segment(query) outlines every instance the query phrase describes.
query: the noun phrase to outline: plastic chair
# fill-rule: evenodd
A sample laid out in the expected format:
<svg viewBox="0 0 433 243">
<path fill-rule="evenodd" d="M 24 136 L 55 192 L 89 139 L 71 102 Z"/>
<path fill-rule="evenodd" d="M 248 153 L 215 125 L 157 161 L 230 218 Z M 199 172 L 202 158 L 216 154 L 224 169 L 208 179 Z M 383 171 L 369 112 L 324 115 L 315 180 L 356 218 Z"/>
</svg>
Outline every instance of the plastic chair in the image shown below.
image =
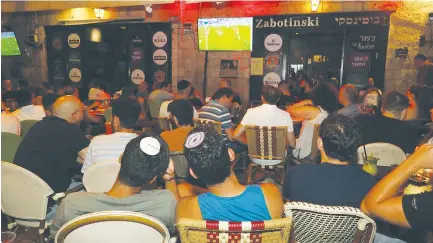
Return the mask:
<svg viewBox="0 0 433 243">
<path fill-rule="evenodd" d="M 55 200 L 65 196 L 65 193 L 60 193 L 54 194 L 54 192 L 48 184 L 35 174 L 21 167 L 8 162 L 1 161 L 1 201 L 2 211 L 8 216 L 14 219 L 16 224 L 28 227 L 37 228 L 39 236 L 39 242 L 44 242 L 44 231 L 50 223 L 46 221 L 46 217 L 49 197 Z"/>
<path fill-rule="evenodd" d="M 177 225 L 181 240 L 182 243 L 198 243 L 221 242 L 243 242 L 278 243 L 287 243 L 290 237 L 291 219 L 286 218 L 266 221 L 244 222 L 231 222 L 221 221 L 199 220 L 183 219 L 181 218 Z"/>
<path fill-rule="evenodd" d="M 291 202 L 284 205 L 284 210 L 285 216 L 292 219 L 292 237 L 291 242 L 322 243 L 329 243 L 333 242 L 346 243 L 369 243 L 373 242 L 376 230 L 376 222 L 356 208 L 336 206 L 332 207 L 299 202 Z"/>
<path fill-rule="evenodd" d="M 85 188 L 87 192 L 100 193 L 104 193 L 109 191 L 112 187 L 115 182 L 120 170 L 120 163 L 117 161 L 105 161 L 99 162 L 94 164 L 88 168 L 85 172 L 83 176 L 83 183 Z"/>
<path fill-rule="evenodd" d="M 15 134 L 5 132 L 1 132 L 1 139 L 2 143 L 1 148 L 1 160 L 13 163 L 16 152 L 22 140 L 23 139 L 19 136 Z"/>
<path fill-rule="evenodd" d="M 247 178 L 247 184 L 251 184 L 259 166 L 266 171 L 269 170 L 279 172 L 281 178 L 280 182 L 283 183 L 284 179 L 284 163 L 286 155 L 287 127 L 283 126 L 273 127 L 263 127 L 246 125 L 246 133 L 248 144 L 248 148 L 249 156 L 253 162 L 248 167 L 246 172 Z"/>
<path fill-rule="evenodd" d="M 367 156 L 372 155 L 379 159 L 376 164 L 379 166 L 385 166 L 398 165 L 405 160 L 406 160 L 406 156 L 403 150 L 397 146 L 392 144 L 386 143 L 372 143 L 364 146 L 359 147 L 357 151 L 358 159 L 358 164 L 364 164 L 364 159 L 365 155 L 364 151 L 364 147 L 367 154 Z"/>
<path fill-rule="evenodd" d="M 170 117 L 158 117 L 159 127 L 160 125 L 161 130 L 166 131 L 174 130 L 173 129 L 173 128 Z"/>
<path fill-rule="evenodd" d="M 210 120 L 202 119 L 193 119 L 193 123 L 195 128 L 198 127 L 203 127 L 201 126 L 209 127 L 213 129 L 220 135 L 222 135 L 222 124 L 219 122 L 214 121 Z"/>
<path fill-rule="evenodd" d="M 20 122 L 21 130 L 21 137 L 25 137 L 25 136 L 30 129 L 34 124 L 38 122 L 37 120 L 24 120 Z"/>
<path fill-rule="evenodd" d="M 80 216 L 68 222 L 60 228 L 55 237 L 55 243 L 80 243 L 84 242 L 101 243 L 117 243 L 121 242 L 136 243 L 148 242 L 157 243 L 167 243 L 171 242 L 169 232 L 167 228 L 162 222 L 155 218 L 139 213 L 123 211 L 103 211 Z"/>
</svg>

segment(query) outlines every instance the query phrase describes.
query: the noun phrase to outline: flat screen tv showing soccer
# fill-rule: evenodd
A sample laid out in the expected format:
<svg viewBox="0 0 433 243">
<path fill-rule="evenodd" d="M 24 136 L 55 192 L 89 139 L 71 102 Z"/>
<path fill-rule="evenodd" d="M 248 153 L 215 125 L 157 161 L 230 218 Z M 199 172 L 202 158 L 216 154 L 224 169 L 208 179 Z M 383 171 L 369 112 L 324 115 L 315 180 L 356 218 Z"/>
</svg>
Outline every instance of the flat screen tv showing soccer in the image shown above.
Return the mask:
<svg viewBox="0 0 433 243">
<path fill-rule="evenodd" d="M 14 32 L 2 32 L 1 35 L 1 56 L 17 56 L 21 55 L 21 54 L 17 41 L 16 37 Z"/>
<path fill-rule="evenodd" d="M 252 40 L 253 18 L 249 17 L 245 18 L 220 18 L 198 19 L 198 30 L 199 50 L 206 51 L 252 51 Z"/>
</svg>

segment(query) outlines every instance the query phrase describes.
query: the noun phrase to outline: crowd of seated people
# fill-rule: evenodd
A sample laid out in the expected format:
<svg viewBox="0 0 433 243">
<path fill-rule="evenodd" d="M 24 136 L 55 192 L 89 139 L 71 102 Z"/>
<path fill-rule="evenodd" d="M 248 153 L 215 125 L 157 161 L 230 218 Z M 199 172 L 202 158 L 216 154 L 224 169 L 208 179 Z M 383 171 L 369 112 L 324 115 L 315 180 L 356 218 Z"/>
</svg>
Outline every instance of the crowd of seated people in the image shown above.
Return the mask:
<svg viewBox="0 0 433 243">
<path fill-rule="evenodd" d="M 131 140 L 137 137 L 137 134 L 133 131 L 139 117 L 140 111 L 140 107 L 137 101 L 129 98 L 120 98 L 112 101 L 112 120 L 111 124 L 113 128 L 114 133 L 106 135 L 100 135 L 93 138 L 88 148 L 81 172 L 84 173 L 89 167 L 98 162 L 113 160 L 117 161 L 120 155 L 124 150 L 127 143 Z"/>
<path fill-rule="evenodd" d="M 303 121 L 301 131 L 299 137 L 296 142 L 296 146 L 293 152 L 293 156 L 300 159 L 309 160 L 308 155 L 310 157 L 313 134 L 315 125 L 321 124 L 326 117 L 337 110 L 338 104 L 337 91 L 335 87 L 329 84 L 323 83 L 315 85 L 309 93 L 309 99 L 301 101 L 287 108 L 288 113 L 293 117 L 301 118 Z"/>
<path fill-rule="evenodd" d="M 262 93 L 262 105 L 254 108 L 248 109 L 241 122 L 237 127 L 234 133 L 234 137 L 241 137 L 245 131 L 245 127 L 249 125 L 254 126 L 282 126 L 287 127 L 287 146 L 294 148 L 296 147 L 296 141 L 294 132 L 293 123 L 290 114 L 282 110 L 277 107 L 277 103 L 281 94 L 279 89 L 269 85 L 264 85 Z"/>
<path fill-rule="evenodd" d="M 203 100 L 196 94 L 191 82 L 184 80 L 178 81 L 176 93 L 172 93 L 170 82 L 157 84 L 158 88 L 149 94 L 147 83 L 124 90 L 121 97 L 111 100 L 111 125 L 114 133 L 98 135 L 89 140 L 85 133 L 78 125 L 90 114 L 78 96 L 78 89 L 61 85 L 53 87 L 53 91 L 42 96 L 42 106 L 34 105 L 44 114 L 20 142 L 12 162 L 34 173 L 45 181 L 56 192 L 63 192 L 80 183 L 73 179 L 74 175 L 85 173 L 95 163 L 107 161 L 120 161 L 120 170 L 112 188 L 106 193 L 75 192 L 67 195 L 58 207 L 54 205 L 54 200 L 49 202 L 53 223 L 50 228 L 50 236 L 54 236 L 62 225 L 81 215 L 97 211 L 121 210 L 138 212 L 158 218 L 166 225 L 172 235 L 176 234 L 175 223 L 182 218 L 227 221 L 256 221 L 277 219 L 283 217 L 283 202 L 299 201 L 328 206 L 348 206 L 361 209 L 372 218 L 405 228 L 433 230 L 433 191 L 417 195 L 398 195 L 401 188 L 418 169 L 432 169 L 433 145 L 419 145 L 426 131 L 407 121 L 426 117 L 425 113 L 431 109 L 414 88 L 405 95 L 396 91 L 388 91 L 383 96 L 380 90 L 370 87 L 360 99 L 360 90 L 351 84 L 345 85 L 338 91 L 334 85 L 327 82 L 314 83 L 309 79 L 301 84 L 303 92 L 295 95 L 289 82 L 281 82 L 279 87 L 263 86 L 260 106 L 248 109 L 238 125 L 233 122 L 230 111 L 237 95 L 225 79 L 207 103 L 197 109 L 191 99 Z M 287 169 L 283 186 L 276 183 L 265 183 L 244 185 L 233 169 L 237 161 L 236 155 L 248 149 L 245 133 L 247 126 L 287 127 L 287 141 L 276 141 L 286 143 L 288 160 L 296 159 L 297 163 L 286 163 Z M 360 145 L 381 142 L 394 144 L 411 156 L 381 180 L 363 171 L 362 166 L 353 165 Z M 136 129 L 138 119 L 157 119 L 162 116 L 169 117 L 173 130 L 154 133 L 146 133 Z M 188 162 L 189 179 L 179 184 L 175 174 L 176 164 L 169 158 L 172 152 L 182 152 Z M 19 118 L 12 113 L 2 115 L 2 132 L 20 135 Z M 208 127 L 194 127 L 193 118 L 213 121 L 221 124 L 221 131 L 216 131 Z M 310 159 L 312 145 L 316 145 L 320 155 L 320 163 Z M 22 113 L 31 101 L 26 94 L 25 101 L 17 104 Z M 294 119 L 302 122 L 300 134 L 295 134 Z M 320 125 L 317 141 L 314 136 L 316 125 Z M 378 238 L 385 239 L 386 235 L 378 234 Z M 21 92 L 27 92 L 27 88 L 21 88 Z M 143 114 L 150 111 L 150 117 Z"/>
</svg>

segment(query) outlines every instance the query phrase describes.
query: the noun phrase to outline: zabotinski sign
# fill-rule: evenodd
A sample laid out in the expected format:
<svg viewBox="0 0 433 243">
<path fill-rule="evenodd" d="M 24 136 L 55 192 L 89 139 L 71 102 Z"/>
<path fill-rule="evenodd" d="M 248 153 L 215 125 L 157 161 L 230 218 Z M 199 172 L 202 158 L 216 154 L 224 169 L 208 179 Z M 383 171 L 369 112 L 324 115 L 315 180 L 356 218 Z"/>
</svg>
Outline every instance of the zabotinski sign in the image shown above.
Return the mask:
<svg viewBox="0 0 433 243">
<path fill-rule="evenodd" d="M 308 15 L 284 15 L 270 16 L 254 17 L 254 26 L 255 30 L 272 28 L 283 29 L 288 28 L 286 29 L 294 28 L 298 29 L 303 28 L 308 28 L 327 29 L 327 30 L 339 28 L 345 26 L 353 26 L 376 25 L 389 25 L 389 12 L 359 12 L 357 13 L 353 12 L 347 13 L 341 12 L 343 13 L 331 13 Z"/>
<path fill-rule="evenodd" d="M 314 27 L 319 26 L 319 18 L 317 15 L 317 17 L 293 18 L 291 17 L 285 18 L 282 20 L 274 20 L 274 18 L 270 17 L 269 20 L 260 19 L 256 19 L 255 26 L 255 28 L 265 28 L 286 27 Z"/>
</svg>

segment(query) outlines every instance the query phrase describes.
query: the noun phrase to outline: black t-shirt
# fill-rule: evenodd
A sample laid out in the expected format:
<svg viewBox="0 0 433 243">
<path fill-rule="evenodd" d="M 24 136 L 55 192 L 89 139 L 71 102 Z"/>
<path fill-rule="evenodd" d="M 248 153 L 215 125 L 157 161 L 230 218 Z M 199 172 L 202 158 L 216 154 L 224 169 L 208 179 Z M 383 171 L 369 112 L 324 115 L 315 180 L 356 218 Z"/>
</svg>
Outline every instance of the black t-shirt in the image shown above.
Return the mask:
<svg viewBox="0 0 433 243">
<path fill-rule="evenodd" d="M 405 195 L 403 198 L 403 210 L 407 220 L 412 228 L 416 229 L 427 230 L 433 230 L 433 192 L 429 192 L 420 194 L 412 195 Z"/>
<path fill-rule="evenodd" d="M 378 142 L 390 143 L 395 145 L 399 147 L 406 153 L 412 153 L 419 142 L 421 138 L 422 131 L 411 126 L 402 121 L 395 119 L 390 118 L 380 115 L 360 115 L 355 118 L 359 125 L 363 136 L 362 144 L 366 144 Z"/>
<path fill-rule="evenodd" d="M 277 105 L 280 109 L 285 109 L 287 105 L 293 104 L 293 103 L 297 102 L 297 99 L 294 97 L 285 95 L 281 95 L 280 99 L 278 100 Z"/>
<path fill-rule="evenodd" d="M 297 201 L 330 206 L 347 206 L 359 208 L 364 197 L 375 184 L 377 182 L 375 178 L 358 167 L 354 165 L 338 165 L 324 162 L 320 164 L 301 164 L 289 169 L 284 183 L 283 190 L 284 197 L 290 201 Z"/>
<path fill-rule="evenodd" d="M 241 100 L 241 99 L 238 93 L 234 93 L 233 100 L 233 102 L 238 103 L 240 105 L 242 105 Z"/>
<path fill-rule="evenodd" d="M 85 148 L 89 145 L 89 141 L 85 136 L 84 132 L 76 125 L 69 123 L 65 120 L 55 117 L 46 117 L 32 126 L 20 144 L 14 159 L 14 163 L 34 173 L 43 179 L 56 193 L 66 191 L 71 182 L 71 177 L 69 170 L 74 168 L 77 164 L 78 152 Z"/>
</svg>

